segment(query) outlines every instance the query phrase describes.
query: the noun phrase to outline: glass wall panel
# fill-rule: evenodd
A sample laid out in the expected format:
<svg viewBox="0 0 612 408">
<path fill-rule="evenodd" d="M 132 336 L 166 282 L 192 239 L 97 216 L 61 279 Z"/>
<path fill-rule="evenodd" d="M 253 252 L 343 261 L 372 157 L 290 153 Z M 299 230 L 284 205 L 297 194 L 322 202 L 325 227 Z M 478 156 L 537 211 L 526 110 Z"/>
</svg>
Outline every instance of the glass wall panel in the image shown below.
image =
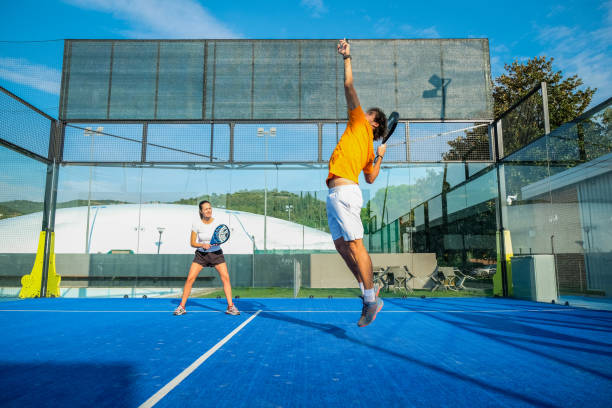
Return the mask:
<svg viewBox="0 0 612 408">
<path fill-rule="evenodd" d="M 43 210 L 47 165 L 13 151 L 0 145 L 0 237 L 0 296 L 16 296 L 21 288 L 21 277 L 31 272 L 33 266 L 42 228 Z"/>
<path fill-rule="evenodd" d="M 562 296 L 574 295 L 609 296 L 612 291 L 612 278 L 607 267 L 612 259 L 612 249 L 608 244 L 612 238 L 608 232 L 609 228 L 612 197 L 610 171 L 612 145 L 610 141 L 609 119 L 611 110 L 609 100 L 590 111 L 579 119 L 556 128 L 550 134 L 533 141 L 505 159 L 506 164 L 500 168 L 506 190 L 504 208 L 512 239 L 512 250 L 515 256 L 530 254 L 550 257 L 557 288 L 552 288 Z"/>
</svg>

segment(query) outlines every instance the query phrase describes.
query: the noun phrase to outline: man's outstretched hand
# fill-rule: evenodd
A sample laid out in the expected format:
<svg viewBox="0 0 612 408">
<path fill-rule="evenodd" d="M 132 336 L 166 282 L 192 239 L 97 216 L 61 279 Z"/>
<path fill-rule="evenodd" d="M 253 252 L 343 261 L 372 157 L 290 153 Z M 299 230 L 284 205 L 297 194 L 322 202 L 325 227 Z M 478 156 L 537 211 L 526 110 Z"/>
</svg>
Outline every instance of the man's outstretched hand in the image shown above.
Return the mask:
<svg viewBox="0 0 612 408">
<path fill-rule="evenodd" d="M 350 44 L 345 40 L 347 39 L 340 39 L 338 45 L 337 44 L 338 53 L 344 56 L 346 56 L 350 55 Z"/>
</svg>

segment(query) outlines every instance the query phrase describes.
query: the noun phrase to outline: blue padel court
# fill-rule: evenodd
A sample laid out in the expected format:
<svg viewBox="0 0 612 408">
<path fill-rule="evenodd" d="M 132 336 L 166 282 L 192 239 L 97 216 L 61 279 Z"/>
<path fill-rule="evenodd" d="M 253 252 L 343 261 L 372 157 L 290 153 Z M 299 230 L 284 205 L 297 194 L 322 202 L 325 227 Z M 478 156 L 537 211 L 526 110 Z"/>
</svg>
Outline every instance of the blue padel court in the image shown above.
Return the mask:
<svg viewBox="0 0 612 408">
<path fill-rule="evenodd" d="M 301 407 L 305 406 L 390 407 L 492 406 L 515 407 L 608 407 L 612 396 L 612 312 L 497 298 L 390 298 L 373 324 L 363 329 L 356 326 L 361 310 L 360 299 L 236 299 L 241 316 L 226 316 L 224 299 L 190 299 L 185 316 L 172 315 L 179 299 L 39 299 L 1 302 L 0 320 L 2 329 L 0 360 L 2 406 L 189 407 Z"/>
</svg>

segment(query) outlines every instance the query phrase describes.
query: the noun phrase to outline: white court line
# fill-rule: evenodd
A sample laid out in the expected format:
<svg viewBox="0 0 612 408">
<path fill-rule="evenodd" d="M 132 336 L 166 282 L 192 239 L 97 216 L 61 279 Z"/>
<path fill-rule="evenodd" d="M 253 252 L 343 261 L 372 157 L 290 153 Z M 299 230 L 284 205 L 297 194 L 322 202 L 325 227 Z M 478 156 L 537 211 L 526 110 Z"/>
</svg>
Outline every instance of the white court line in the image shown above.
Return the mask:
<svg viewBox="0 0 612 408">
<path fill-rule="evenodd" d="M 468 310 L 382 310 L 378 313 L 509 313 L 532 312 L 559 312 L 576 311 L 577 309 L 571 308 L 566 309 L 500 309 Z M 5 310 L 0 310 L 0 312 L 18 312 L 67 313 L 164 313 L 171 314 L 173 311 L 163 310 L 139 311 L 137 310 L 61 310 L 43 309 L 39 310 L 17 309 L 7 309 Z M 360 313 L 361 310 L 263 310 L 240 310 L 245 313 L 265 312 L 263 313 Z M 188 314 L 199 313 L 225 313 L 225 311 L 205 310 L 207 311 L 189 311 Z"/>
<path fill-rule="evenodd" d="M 171 310 L 106 310 L 80 310 L 50 309 L 42 309 L 38 310 L 34 309 L 7 309 L 5 310 L 0 310 L 0 312 L 50 312 L 73 313 L 166 313 L 171 314 L 174 312 Z M 219 310 L 207 310 L 205 311 L 189 311 L 188 314 L 195 313 L 225 313 L 225 311 Z"/>
<path fill-rule="evenodd" d="M 205 361 L 211 356 L 222 346 L 244 327 L 262 311 L 258 310 L 255 314 L 245 321 L 195 361 L 167 384 L 153 395 L 149 399 L 138 407 L 141 408 L 153 407 L 158 402 L 173 389 L 178 385 Z"/>
</svg>

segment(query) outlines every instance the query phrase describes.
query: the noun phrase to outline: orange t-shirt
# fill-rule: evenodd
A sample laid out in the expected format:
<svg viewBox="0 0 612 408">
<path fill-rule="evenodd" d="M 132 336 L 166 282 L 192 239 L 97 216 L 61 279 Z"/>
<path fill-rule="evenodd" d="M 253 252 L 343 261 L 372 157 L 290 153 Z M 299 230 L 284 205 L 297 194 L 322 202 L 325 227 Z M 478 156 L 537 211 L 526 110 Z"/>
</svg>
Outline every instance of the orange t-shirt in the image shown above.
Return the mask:
<svg viewBox="0 0 612 408">
<path fill-rule="evenodd" d="M 331 179 L 333 175 L 351 180 L 358 184 L 358 176 L 362 170 L 366 173 L 371 172 L 374 158 L 373 143 L 373 133 L 372 128 L 365 116 L 364 110 L 359 106 L 349 112 L 349 120 L 345 131 L 333 152 L 329 161 L 329 172 L 326 182 Z"/>
</svg>

